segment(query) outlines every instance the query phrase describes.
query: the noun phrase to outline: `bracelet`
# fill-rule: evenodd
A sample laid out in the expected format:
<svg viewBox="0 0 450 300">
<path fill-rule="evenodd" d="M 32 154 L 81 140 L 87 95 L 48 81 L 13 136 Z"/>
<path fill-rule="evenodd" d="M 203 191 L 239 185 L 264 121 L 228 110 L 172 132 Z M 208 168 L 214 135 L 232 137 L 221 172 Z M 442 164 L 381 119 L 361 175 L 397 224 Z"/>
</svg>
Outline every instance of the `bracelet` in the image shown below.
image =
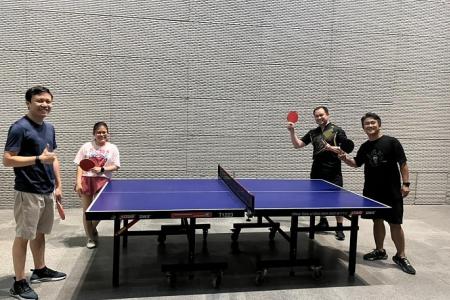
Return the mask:
<svg viewBox="0 0 450 300">
<path fill-rule="evenodd" d="M 39 164 L 40 162 L 40 160 L 38 154 L 35 158 L 35 164 Z"/>
<path fill-rule="evenodd" d="M 100 173 L 104 173 L 105 171 L 104 167 L 101 167 Z"/>
<path fill-rule="evenodd" d="M 403 182 L 403 186 L 408 187 L 410 187 L 410 182 Z"/>
</svg>

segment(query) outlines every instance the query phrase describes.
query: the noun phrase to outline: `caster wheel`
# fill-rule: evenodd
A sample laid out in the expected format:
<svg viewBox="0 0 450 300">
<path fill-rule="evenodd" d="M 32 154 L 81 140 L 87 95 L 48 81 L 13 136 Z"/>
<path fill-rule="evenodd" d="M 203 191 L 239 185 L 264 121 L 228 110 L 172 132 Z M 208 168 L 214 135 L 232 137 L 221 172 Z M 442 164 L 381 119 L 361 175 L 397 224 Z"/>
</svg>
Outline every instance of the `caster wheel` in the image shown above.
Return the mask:
<svg viewBox="0 0 450 300">
<path fill-rule="evenodd" d="M 240 231 L 239 229 L 232 229 L 233 233 L 231 235 L 231 240 L 234 242 L 236 242 L 238 239 Z"/>
<path fill-rule="evenodd" d="M 232 242 L 231 245 L 231 252 L 234 254 L 239 254 L 241 252 L 239 247 L 239 243 L 237 242 Z"/>
<path fill-rule="evenodd" d="M 162 244 L 166 241 L 166 235 L 159 235 L 158 237 L 158 241 L 161 245 Z"/>
<path fill-rule="evenodd" d="M 206 245 L 208 235 L 208 231 L 209 230 L 205 229 L 203 231 L 203 241 Z"/>
<path fill-rule="evenodd" d="M 173 288 L 176 286 L 176 274 L 172 272 L 167 272 L 166 275 L 167 282 L 170 287 Z"/>
<path fill-rule="evenodd" d="M 255 279 L 255 284 L 258 286 L 262 285 L 262 284 L 264 281 L 267 274 L 267 269 L 262 270 L 258 271 L 257 271 Z"/>
<path fill-rule="evenodd" d="M 323 276 L 322 270 L 322 266 L 311 266 L 312 276 L 313 279 L 318 280 Z"/>
<path fill-rule="evenodd" d="M 272 243 L 273 242 L 277 231 L 275 228 L 270 228 L 269 239 Z"/>
<path fill-rule="evenodd" d="M 269 240 L 268 244 L 270 249 L 270 250 L 274 251 L 272 250 L 276 250 L 276 244 L 275 240 Z"/>
<path fill-rule="evenodd" d="M 220 288 L 220 287 L 222 280 L 223 276 L 223 272 L 221 271 L 218 272 L 213 274 L 212 283 L 212 287 L 216 289 Z"/>
</svg>

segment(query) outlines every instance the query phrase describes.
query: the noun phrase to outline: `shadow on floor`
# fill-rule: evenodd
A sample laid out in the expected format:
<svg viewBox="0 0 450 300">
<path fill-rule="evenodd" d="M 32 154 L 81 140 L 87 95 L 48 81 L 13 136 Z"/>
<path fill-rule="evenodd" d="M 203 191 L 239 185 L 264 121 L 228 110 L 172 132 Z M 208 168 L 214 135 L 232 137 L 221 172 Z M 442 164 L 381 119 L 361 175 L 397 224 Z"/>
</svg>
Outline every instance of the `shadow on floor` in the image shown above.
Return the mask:
<svg viewBox="0 0 450 300">
<path fill-rule="evenodd" d="M 257 256 L 263 259 L 283 259 L 288 257 L 288 243 L 281 237 L 276 235 L 274 243 L 270 243 L 266 233 L 241 233 L 239 240 L 240 253 L 233 253 L 231 245 L 230 234 L 208 234 L 208 254 L 202 251 L 201 235 L 197 235 L 197 262 L 224 261 L 228 262 L 228 268 L 224 273 L 220 288 L 214 289 L 211 282 L 213 277 L 210 271 L 202 271 L 196 272 L 189 278 L 188 274 L 178 274 L 175 288 L 169 286 L 165 275 L 161 270 L 161 263 L 185 262 L 187 257 L 187 245 L 185 236 L 169 236 L 164 244 L 159 244 L 156 238 L 151 236 L 147 237 L 139 236 L 129 237 L 128 248 L 122 249 L 120 264 L 120 287 L 112 288 L 112 237 L 101 237 L 99 247 L 93 251 L 90 261 L 85 270 L 76 270 L 84 275 L 80 281 L 71 299 L 109 299 L 151 297 L 174 295 L 186 295 L 224 293 L 288 289 L 315 288 L 368 285 L 358 276 L 348 276 L 347 267 L 347 254 L 339 250 L 322 246 L 316 241 L 310 241 L 305 234 L 299 234 L 298 251 L 297 258 L 303 258 L 312 254 L 319 259 L 323 269 L 323 276 L 319 279 L 314 279 L 310 270 L 306 267 L 295 267 L 295 276 L 289 276 L 289 268 L 275 268 L 269 269 L 266 277 L 261 285 L 255 285 Z"/>
</svg>

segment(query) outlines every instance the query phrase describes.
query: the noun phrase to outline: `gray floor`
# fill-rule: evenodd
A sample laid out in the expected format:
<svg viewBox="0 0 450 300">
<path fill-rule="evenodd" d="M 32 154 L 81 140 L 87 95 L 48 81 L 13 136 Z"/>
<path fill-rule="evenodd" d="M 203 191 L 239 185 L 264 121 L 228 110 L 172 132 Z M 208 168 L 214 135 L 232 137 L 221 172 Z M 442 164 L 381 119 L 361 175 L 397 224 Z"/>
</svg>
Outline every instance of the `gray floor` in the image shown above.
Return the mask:
<svg viewBox="0 0 450 300">
<path fill-rule="evenodd" d="M 114 289 L 111 284 L 112 260 L 112 222 L 104 221 L 99 225 L 100 243 L 98 249 L 90 250 L 84 247 L 85 241 L 81 221 L 80 209 L 69 209 L 65 221 L 55 220 L 54 232 L 49 236 L 47 244 L 47 266 L 69 273 L 65 281 L 32 285 L 42 299 L 144 299 L 153 298 L 170 299 L 276 299 L 389 299 L 450 299 L 450 265 L 449 261 L 450 247 L 450 206 L 406 206 L 404 228 L 407 240 L 407 254 L 418 273 L 414 276 L 403 273 L 392 261 L 391 256 L 396 252 L 388 232 L 385 246 L 389 255 L 389 260 L 374 262 L 362 261 L 362 255 L 373 248 L 371 221 L 364 220 L 360 222 L 356 276 L 352 277 L 347 276 L 348 238 L 343 242 L 336 241 L 331 234 L 317 235 L 315 241 L 310 241 L 302 233 L 299 242 L 299 257 L 313 255 L 319 258 L 323 267 L 323 278 L 315 281 L 305 267 L 297 267 L 295 277 L 289 276 L 287 269 L 270 269 L 262 286 L 255 286 L 255 257 L 260 253 L 263 257 L 280 258 L 285 256 L 287 244 L 278 235 L 272 247 L 268 241 L 266 229 L 246 231 L 239 237 L 241 254 L 233 254 L 231 250 L 229 229 L 233 222 L 241 222 L 241 219 L 204 220 L 211 221 L 212 227 L 208 241 L 208 254 L 202 253 L 200 243 L 198 249 L 200 260 L 226 259 L 229 264 L 220 289 L 216 290 L 211 287 L 211 273 L 198 271 L 192 279 L 179 275 L 176 288 L 168 287 L 164 274 L 160 271 L 160 264 L 165 262 L 182 261 L 186 256 L 185 238 L 180 236 L 169 236 L 164 246 L 159 245 L 154 237 L 130 237 L 128 248 L 122 254 L 120 272 L 120 287 Z M 4 220 L 0 226 L 0 299 L 9 299 L 8 291 L 12 283 L 13 270 L 10 253 L 14 232 L 14 223 L 11 210 L 0 210 L 0 218 Z M 157 229 L 162 221 L 146 221 L 137 223 L 136 228 Z M 28 254 L 27 269 L 33 267 L 31 253 Z M 289 226 L 287 218 L 280 218 L 283 227 Z"/>
</svg>

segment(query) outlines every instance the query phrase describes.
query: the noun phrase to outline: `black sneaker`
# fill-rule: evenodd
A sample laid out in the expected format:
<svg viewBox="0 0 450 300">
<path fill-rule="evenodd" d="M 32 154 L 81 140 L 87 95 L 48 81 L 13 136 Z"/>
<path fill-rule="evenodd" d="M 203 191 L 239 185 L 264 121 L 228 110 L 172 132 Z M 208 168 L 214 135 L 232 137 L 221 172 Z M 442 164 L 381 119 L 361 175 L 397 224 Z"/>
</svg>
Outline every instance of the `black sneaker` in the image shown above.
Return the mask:
<svg viewBox="0 0 450 300">
<path fill-rule="evenodd" d="M 409 274 L 415 275 L 416 273 L 416 271 L 409 261 L 406 257 L 400 257 L 396 255 L 392 257 L 392 258 L 395 263 L 400 266 L 403 271 Z"/>
<path fill-rule="evenodd" d="M 371 261 L 378 260 L 384 260 L 388 258 L 388 256 L 386 253 L 385 249 L 380 250 L 378 249 L 374 249 L 373 251 L 364 255 L 362 259 Z"/>
<path fill-rule="evenodd" d="M 30 282 L 33 283 L 45 282 L 52 281 L 57 281 L 62 280 L 66 278 L 66 274 L 61 272 L 56 271 L 46 267 L 45 267 L 41 269 L 36 269 L 32 270 L 33 272 L 30 278 Z"/>
<path fill-rule="evenodd" d="M 29 285 L 25 278 L 19 281 L 15 281 L 15 277 L 14 279 L 14 283 L 12 287 L 9 292 L 10 296 L 14 297 L 18 299 L 38 299 L 38 296 L 34 291 Z"/>
<path fill-rule="evenodd" d="M 340 241 L 346 240 L 345 239 L 345 235 L 343 231 L 342 230 L 338 230 L 336 231 L 335 232 L 335 238 Z"/>
<path fill-rule="evenodd" d="M 321 218 L 318 224 L 316 225 L 315 226 L 315 230 L 318 231 L 322 231 L 327 230 L 329 226 L 328 222 L 326 218 Z"/>
</svg>

